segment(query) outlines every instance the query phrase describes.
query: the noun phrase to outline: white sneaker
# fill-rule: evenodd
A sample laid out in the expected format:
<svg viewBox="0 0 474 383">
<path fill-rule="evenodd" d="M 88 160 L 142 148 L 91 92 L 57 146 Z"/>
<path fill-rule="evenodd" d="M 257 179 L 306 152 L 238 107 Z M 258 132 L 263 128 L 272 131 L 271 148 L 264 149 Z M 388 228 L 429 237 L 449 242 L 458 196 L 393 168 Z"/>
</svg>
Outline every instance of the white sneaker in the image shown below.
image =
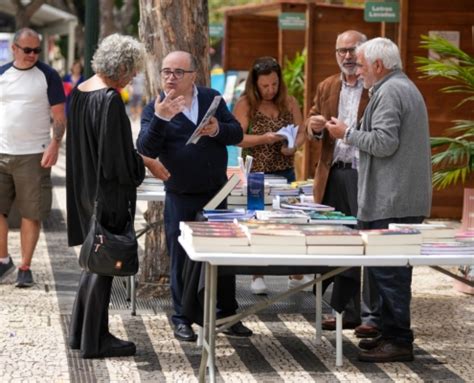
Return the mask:
<svg viewBox="0 0 474 383">
<path fill-rule="evenodd" d="M 256 279 L 252 280 L 251 285 L 250 287 L 253 294 L 258 295 L 262 295 L 267 293 L 267 288 L 264 280 L 263 277 L 257 277 Z"/>
<path fill-rule="evenodd" d="M 302 285 L 313 280 L 315 276 L 311 275 L 303 275 L 303 277 L 301 280 L 293 279 L 292 280 L 289 276 L 288 283 L 288 289 L 290 289 L 301 286 Z M 312 292 L 313 288 L 313 286 L 311 285 L 301 290 L 304 291 Z"/>
</svg>

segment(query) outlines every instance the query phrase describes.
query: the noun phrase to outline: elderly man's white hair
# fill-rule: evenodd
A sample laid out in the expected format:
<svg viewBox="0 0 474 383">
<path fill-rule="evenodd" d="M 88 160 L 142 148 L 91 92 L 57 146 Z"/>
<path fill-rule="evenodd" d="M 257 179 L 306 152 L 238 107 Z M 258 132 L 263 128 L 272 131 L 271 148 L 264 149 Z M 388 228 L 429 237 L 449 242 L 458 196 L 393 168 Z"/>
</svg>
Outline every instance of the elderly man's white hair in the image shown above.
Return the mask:
<svg viewBox="0 0 474 383">
<path fill-rule="evenodd" d="M 401 69 L 402 65 L 400 54 L 397 45 L 387 38 L 378 37 L 367 41 L 359 46 L 357 48 L 356 52 L 362 52 L 367 62 L 372 63 L 377 60 L 381 60 L 385 68 L 390 70 Z"/>
</svg>

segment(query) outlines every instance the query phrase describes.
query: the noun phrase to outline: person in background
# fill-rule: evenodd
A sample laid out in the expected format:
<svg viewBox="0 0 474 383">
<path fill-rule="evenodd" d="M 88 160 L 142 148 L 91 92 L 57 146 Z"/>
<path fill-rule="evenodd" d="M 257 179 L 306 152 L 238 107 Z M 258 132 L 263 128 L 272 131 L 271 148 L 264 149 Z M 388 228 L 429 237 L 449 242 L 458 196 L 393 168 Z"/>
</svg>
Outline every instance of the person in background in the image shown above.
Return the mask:
<svg viewBox="0 0 474 383">
<path fill-rule="evenodd" d="M 183 278 L 183 270 L 192 262 L 178 241 L 180 233 L 179 221 L 194 221 L 197 214 L 227 181 L 227 152 L 226 145 L 236 145 L 242 140 L 243 134 L 239 124 L 228 110 L 222 99 L 215 114 L 201 132 L 199 141 L 195 144 L 185 144 L 198 125 L 218 92 L 212 89 L 195 85 L 197 64 L 193 55 L 184 51 L 173 51 L 164 58 L 160 72 L 163 92 L 143 108 L 141 128 L 137 142 L 137 147 L 140 153 L 154 158 L 158 157 L 170 171 L 171 176 L 165 183 L 166 194 L 164 212 L 165 232 L 168 250 L 171 260 L 170 278 L 174 313 L 172 320 L 174 327 L 174 336 L 180 341 L 193 341 L 197 338 L 191 325 L 195 321 L 195 312 L 188 312 L 184 300 L 194 302 L 197 288 L 189 287 L 190 281 Z M 235 295 L 235 276 L 218 278 L 217 315 L 222 318 L 235 314 L 238 306 Z M 252 336 L 252 331 L 238 322 L 223 333 L 235 336 Z M 218 208 L 225 208 L 225 201 Z M 184 294 L 185 288 L 190 294 Z"/>
<path fill-rule="evenodd" d="M 66 115 L 68 115 L 68 112 L 70 100 L 70 96 L 73 89 L 78 85 L 84 81 L 84 78 L 82 73 L 83 67 L 80 61 L 76 59 L 71 67 L 71 72 L 63 77 L 63 85 L 66 96 Z"/>
<path fill-rule="evenodd" d="M 321 142 L 318 159 L 311 156 L 310 164 L 315 167 L 313 191 L 314 202 L 331 206 L 347 215 L 357 216 L 357 172 L 359 156 L 358 149 L 345 143 L 340 139 L 334 140 L 325 129 L 325 125 L 334 115 L 348 126 L 355 127 L 360 119 L 368 102 L 368 92 L 363 87 L 363 82 L 357 73 L 355 52 L 356 47 L 367 40 L 366 36 L 358 31 L 348 30 L 338 35 L 336 42 L 335 56 L 341 72 L 327 78 L 318 85 L 312 106 L 306 124 L 308 136 L 312 139 Z M 374 337 L 378 335 L 379 315 L 379 295 L 373 282 L 364 267 L 363 276 L 362 301 L 359 290 L 345 309 L 344 314 L 343 328 L 355 328 L 355 334 L 359 337 Z M 335 330 L 335 318 L 331 317 L 323 321 L 322 326 L 324 330 Z M 336 277 L 336 283 L 340 282 Z"/>
<path fill-rule="evenodd" d="M 130 107 L 131 119 L 135 120 L 141 117 L 143 102 L 143 97 L 145 89 L 145 76 L 143 72 L 140 72 L 133 78 L 130 87 L 131 90 Z"/>
<path fill-rule="evenodd" d="M 97 178 L 99 139 L 103 137 L 100 178 L 98 192 L 98 221 L 113 233 L 121 233 L 127 224 L 133 224 L 136 200 L 136 188 L 142 181 L 145 175 L 144 163 L 153 175 L 161 179 L 167 179 L 169 173 L 158 161 L 139 155 L 134 148 L 130 122 L 126 113 L 124 104 L 117 89 L 125 86 L 142 66 L 144 58 L 144 49 L 141 43 L 131 37 L 114 34 L 105 38 L 99 45 L 93 57 L 92 65 L 95 75 L 75 88 L 71 95 L 68 125 L 66 156 L 67 228 L 69 246 L 81 245 L 85 241 L 94 207 Z M 137 348 L 133 342 L 118 339 L 109 332 L 108 314 L 113 277 L 82 271 L 73 308 L 70 327 L 69 345 L 72 350 L 80 350 L 81 358 L 93 358 L 131 356 L 135 354 Z"/>
<path fill-rule="evenodd" d="M 80 61 L 79 60 L 75 60 L 71 67 L 71 72 L 63 77 L 63 82 L 69 84 L 70 86 L 70 91 L 82 82 L 84 81 L 83 71 L 83 67 Z"/>
<path fill-rule="evenodd" d="M 306 140 L 301 111 L 295 98 L 287 94 L 287 89 L 282 77 L 282 70 L 275 58 L 265 56 L 255 60 L 249 72 L 244 91 L 237 102 L 233 112 L 236 118 L 240 123 L 245 136 L 239 146 L 248 150 L 243 150 L 253 157 L 252 172 L 262 172 L 284 177 L 290 183 L 296 180 L 294 165 L 294 158 L 298 148 L 302 146 Z M 275 134 L 279 129 L 293 123 L 298 129 L 294 146 L 290 149 L 282 136 Z M 251 289 L 254 294 L 266 294 L 267 288 L 262 275 L 254 275 L 251 284 Z M 301 275 L 289 276 L 289 288 L 297 287 L 301 284 L 308 282 L 311 278 Z"/>
<path fill-rule="evenodd" d="M 387 38 L 375 38 L 360 45 L 356 50 L 358 73 L 363 81 L 364 88 L 369 89 L 370 100 L 366 108 L 360 125 L 355 128 L 332 116 L 325 126 L 331 136 L 357 148 L 360 156 L 358 186 L 358 229 L 386 229 L 390 223 L 420 223 L 430 215 L 432 197 L 431 154 L 427 108 L 422 95 L 414 84 L 401 70 L 402 64 L 398 47 Z M 410 318 L 412 267 L 369 267 L 368 271 L 377 286 L 381 299 L 380 337 L 360 341 L 358 346 L 362 349 L 357 358 L 364 362 L 396 362 L 413 360 L 413 333 L 411 329 Z"/>
<path fill-rule="evenodd" d="M 8 252 L 8 236 L 9 228 L 7 218 L 14 201 L 21 217 L 21 264 L 18 269 L 16 287 L 31 287 L 34 283 L 33 276 L 30 267 L 41 229 L 41 221 L 47 217 L 51 209 L 52 199 L 51 167 L 57 163 L 60 145 L 66 128 L 66 121 L 64 108 L 65 96 L 60 76 L 54 69 L 40 61 L 41 45 L 40 37 L 36 31 L 25 27 L 15 33 L 12 46 L 14 61 L 0 67 L 0 108 L 1 112 L 0 125 L 0 281 L 16 269 Z"/>
</svg>

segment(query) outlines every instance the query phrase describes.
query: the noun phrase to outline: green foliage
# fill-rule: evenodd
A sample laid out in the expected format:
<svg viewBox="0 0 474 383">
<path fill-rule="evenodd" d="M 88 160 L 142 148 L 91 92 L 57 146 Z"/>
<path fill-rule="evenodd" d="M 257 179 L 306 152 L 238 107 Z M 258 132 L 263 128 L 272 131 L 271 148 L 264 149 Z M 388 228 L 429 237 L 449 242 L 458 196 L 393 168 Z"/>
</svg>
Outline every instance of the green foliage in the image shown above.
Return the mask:
<svg viewBox="0 0 474 383">
<path fill-rule="evenodd" d="M 434 150 L 432 157 L 432 163 L 434 167 L 433 184 L 438 189 L 443 189 L 459 182 L 465 183 L 474 169 L 474 120 L 453 120 L 454 126 L 447 129 L 447 136 L 431 138 L 431 146 Z M 416 57 L 414 62 L 421 64 L 418 68 L 426 78 L 442 77 L 453 81 L 455 83 L 440 90 L 445 93 L 461 93 L 467 95 L 457 106 L 474 101 L 474 58 L 441 37 L 435 36 L 431 37 L 422 35 L 421 47 L 431 50 L 438 54 L 439 58 Z"/>
<path fill-rule="evenodd" d="M 227 7 L 247 4 L 256 4 L 264 2 L 264 0 L 208 0 L 209 16 L 209 23 L 223 23 L 223 15 L 222 8 Z"/>
<path fill-rule="evenodd" d="M 286 57 L 285 59 L 284 66 L 282 71 L 283 79 L 288 89 L 288 94 L 294 96 L 299 104 L 300 108 L 303 106 L 304 100 L 304 69 L 306 61 L 306 55 L 307 57 L 306 48 L 301 52 L 297 52 L 292 61 Z"/>
</svg>

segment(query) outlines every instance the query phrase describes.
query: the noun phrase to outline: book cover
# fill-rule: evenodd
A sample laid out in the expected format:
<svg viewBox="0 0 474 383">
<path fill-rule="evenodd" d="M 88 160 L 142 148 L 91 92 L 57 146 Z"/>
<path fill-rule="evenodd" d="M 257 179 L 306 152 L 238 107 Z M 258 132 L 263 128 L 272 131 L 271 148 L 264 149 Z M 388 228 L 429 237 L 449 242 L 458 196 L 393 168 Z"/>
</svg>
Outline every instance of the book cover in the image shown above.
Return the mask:
<svg viewBox="0 0 474 383">
<path fill-rule="evenodd" d="M 365 255 L 419 255 L 421 252 L 421 245 L 411 244 L 407 244 L 405 245 L 395 245 L 391 246 L 381 245 L 365 245 Z"/>
<path fill-rule="evenodd" d="M 414 229 L 420 231 L 423 239 L 424 240 L 428 238 L 454 238 L 457 231 L 457 229 L 451 226 L 446 225 L 441 223 L 431 224 L 426 223 L 418 224 L 409 224 L 391 223 L 389 225 L 389 229 Z"/>
<path fill-rule="evenodd" d="M 257 221 L 258 220 L 277 223 L 279 222 L 288 223 L 308 223 L 308 215 L 304 211 L 300 210 L 290 210 L 276 209 L 274 210 L 257 210 L 255 213 Z"/>
<path fill-rule="evenodd" d="M 295 209 L 311 211 L 331 211 L 336 210 L 332 207 L 327 205 L 309 202 L 296 202 L 292 203 L 286 202 L 281 202 L 280 206 L 283 208 L 291 209 Z"/>
<path fill-rule="evenodd" d="M 214 98 L 205 114 L 200 123 L 189 138 L 186 143 L 186 145 L 191 144 L 195 144 L 199 141 L 200 137 L 200 133 L 214 115 L 217 109 L 222 98 L 222 96 L 218 95 L 214 97 Z"/>
<path fill-rule="evenodd" d="M 361 230 L 360 234 L 365 244 L 374 245 L 397 245 L 422 244 L 422 236 L 419 230 L 411 229 L 376 229 L 374 230 Z"/>
<path fill-rule="evenodd" d="M 456 255 L 461 255 L 474 254 L 474 243 L 464 242 L 459 242 L 454 241 L 450 242 L 439 242 L 423 243 L 421 249 L 421 255 L 433 255 L 437 254 Z"/>
<path fill-rule="evenodd" d="M 251 245 L 268 245 L 266 244 L 275 245 L 283 245 L 287 246 L 294 245 L 300 245 L 305 246 L 306 244 L 305 235 L 300 231 L 296 229 L 294 230 L 279 230 L 260 228 L 258 229 L 253 229 L 249 230 L 250 236 L 250 241 Z"/>
<path fill-rule="evenodd" d="M 289 148 L 293 148 L 295 144 L 296 137 L 298 132 L 298 127 L 293 124 L 289 124 L 281 128 L 276 132 L 275 131 L 276 134 L 284 137 L 287 142 L 288 149 Z"/>
<path fill-rule="evenodd" d="M 341 245 L 312 245 L 307 247 L 307 254 L 316 255 L 364 255 L 364 245 L 349 245 L 345 246 Z"/>
<path fill-rule="evenodd" d="M 326 225 L 323 224 L 319 225 L 304 225 L 301 229 L 305 236 L 307 245 L 363 245 L 363 241 L 358 231 L 342 225 Z"/>
<path fill-rule="evenodd" d="M 203 208 L 205 210 L 212 210 L 217 208 L 221 203 L 230 193 L 240 181 L 239 175 L 234 173 L 216 194 Z"/>
<path fill-rule="evenodd" d="M 247 180 L 247 210 L 264 210 L 264 173 L 260 172 L 256 172 L 252 173 L 249 173 Z"/>
</svg>

